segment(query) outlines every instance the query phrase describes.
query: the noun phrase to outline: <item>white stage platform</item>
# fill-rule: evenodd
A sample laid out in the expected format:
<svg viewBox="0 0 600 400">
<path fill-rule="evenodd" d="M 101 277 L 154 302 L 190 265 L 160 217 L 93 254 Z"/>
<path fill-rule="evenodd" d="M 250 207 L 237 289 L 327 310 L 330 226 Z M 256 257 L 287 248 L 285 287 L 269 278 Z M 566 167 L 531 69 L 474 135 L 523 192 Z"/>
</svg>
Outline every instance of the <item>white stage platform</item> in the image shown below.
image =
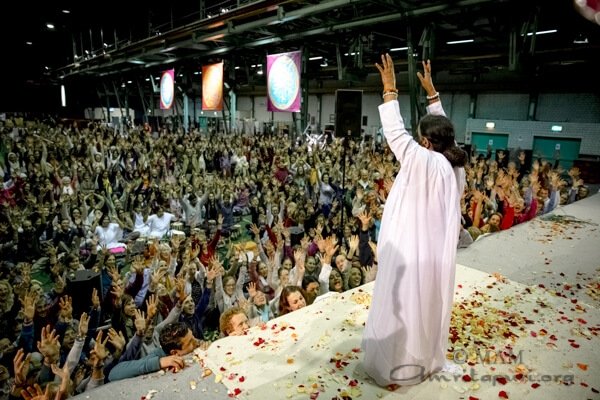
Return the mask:
<svg viewBox="0 0 600 400">
<path fill-rule="evenodd" d="M 463 366 L 464 374 L 435 374 L 419 385 L 392 389 L 376 386 L 363 371 L 360 345 L 373 284 L 331 298 L 268 323 L 264 329 L 252 328 L 247 336 L 226 338 L 213 343 L 208 350 L 189 357 L 189 367 L 178 373 L 154 374 L 109 384 L 81 396 L 92 399 L 108 398 L 139 399 L 154 389 L 153 398 L 175 400 L 192 396 L 209 399 L 305 399 L 309 398 L 330 399 L 498 399 L 587 399 L 600 398 L 600 327 L 599 292 L 600 243 L 598 239 L 600 216 L 600 196 L 594 196 L 559 210 L 554 214 L 572 216 L 571 222 L 536 220 L 484 238 L 458 253 L 453 334 L 448 354 Z M 213 374 L 204 377 L 208 368 Z"/>
</svg>

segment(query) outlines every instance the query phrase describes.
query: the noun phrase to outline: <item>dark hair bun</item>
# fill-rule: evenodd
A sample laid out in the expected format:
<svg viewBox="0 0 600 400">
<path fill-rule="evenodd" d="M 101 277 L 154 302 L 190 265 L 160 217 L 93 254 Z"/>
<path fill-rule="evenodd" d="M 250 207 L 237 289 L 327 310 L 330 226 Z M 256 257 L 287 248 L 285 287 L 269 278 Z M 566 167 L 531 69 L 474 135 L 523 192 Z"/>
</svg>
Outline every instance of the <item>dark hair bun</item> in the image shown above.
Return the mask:
<svg viewBox="0 0 600 400">
<path fill-rule="evenodd" d="M 464 167 L 467 163 L 469 161 L 468 154 L 462 149 L 458 145 L 453 145 L 446 149 L 443 154 L 450 162 L 453 167 Z"/>
</svg>

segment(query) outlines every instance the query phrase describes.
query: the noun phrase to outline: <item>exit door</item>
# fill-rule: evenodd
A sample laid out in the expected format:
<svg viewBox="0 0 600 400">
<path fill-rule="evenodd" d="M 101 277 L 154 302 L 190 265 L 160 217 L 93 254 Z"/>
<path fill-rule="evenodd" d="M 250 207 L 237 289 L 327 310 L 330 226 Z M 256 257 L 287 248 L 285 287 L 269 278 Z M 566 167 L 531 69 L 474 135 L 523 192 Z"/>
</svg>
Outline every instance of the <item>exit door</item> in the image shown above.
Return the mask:
<svg viewBox="0 0 600 400">
<path fill-rule="evenodd" d="M 472 132 L 471 146 L 476 146 L 477 152 L 476 157 L 480 154 L 487 155 L 488 147 L 491 146 L 492 154 L 495 154 L 498 149 L 506 150 L 508 147 L 508 134 L 495 134 L 479 132 Z"/>
<path fill-rule="evenodd" d="M 574 160 L 579 158 L 581 139 L 570 139 L 551 137 L 534 137 L 533 148 L 533 160 L 537 160 L 540 157 L 552 165 L 555 165 L 556 160 L 558 159 L 559 165 L 563 170 L 567 171 L 572 168 Z"/>
</svg>

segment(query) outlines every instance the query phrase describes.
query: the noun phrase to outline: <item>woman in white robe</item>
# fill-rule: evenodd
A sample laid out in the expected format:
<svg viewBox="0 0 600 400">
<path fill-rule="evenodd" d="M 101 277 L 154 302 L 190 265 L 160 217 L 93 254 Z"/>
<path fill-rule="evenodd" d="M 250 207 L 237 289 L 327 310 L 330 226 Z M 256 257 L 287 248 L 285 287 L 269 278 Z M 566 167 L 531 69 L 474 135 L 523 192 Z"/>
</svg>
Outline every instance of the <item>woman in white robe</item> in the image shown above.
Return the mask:
<svg viewBox="0 0 600 400">
<path fill-rule="evenodd" d="M 396 384 L 401 386 L 417 384 L 433 373 L 443 370 L 446 366 L 450 318 L 452 309 L 456 251 L 461 221 L 460 202 L 465 176 L 463 167 L 468 156 L 455 144 L 452 124 L 445 116 L 430 76 L 430 63 L 424 63 L 425 77 L 418 75 L 429 99 L 428 113 L 419 124 L 419 144 L 405 129 L 398 103 L 393 63 L 388 54 L 382 57 L 382 66 L 375 64 L 381 73 L 384 86 L 384 104 L 378 106 L 386 140 L 402 166 L 386 202 L 377 247 L 378 271 L 372 301 L 363 339 L 365 371 L 381 386 Z"/>
</svg>

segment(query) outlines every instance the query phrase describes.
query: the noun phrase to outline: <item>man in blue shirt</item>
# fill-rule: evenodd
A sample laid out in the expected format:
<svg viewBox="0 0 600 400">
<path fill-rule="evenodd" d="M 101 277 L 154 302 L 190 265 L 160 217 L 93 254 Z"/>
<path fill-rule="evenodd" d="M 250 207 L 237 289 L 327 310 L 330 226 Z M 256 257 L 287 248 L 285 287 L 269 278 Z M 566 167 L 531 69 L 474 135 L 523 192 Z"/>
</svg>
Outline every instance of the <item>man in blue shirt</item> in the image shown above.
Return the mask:
<svg viewBox="0 0 600 400">
<path fill-rule="evenodd" d="M 120 362 L 112 369 L 109 375 L 109 381 L 115 381 L 134 377 L 158 371 L 167 368 L 183 369 L 185 365 L 183 357 L 188 354 L 201 345 L 201 340 L 195 338 L 191 330 L 182 322 L 167 325 L 161 332 L 159 340 L 161 346 L 150 353 L 146 356 L 138 360 Z"/>
</svg>

